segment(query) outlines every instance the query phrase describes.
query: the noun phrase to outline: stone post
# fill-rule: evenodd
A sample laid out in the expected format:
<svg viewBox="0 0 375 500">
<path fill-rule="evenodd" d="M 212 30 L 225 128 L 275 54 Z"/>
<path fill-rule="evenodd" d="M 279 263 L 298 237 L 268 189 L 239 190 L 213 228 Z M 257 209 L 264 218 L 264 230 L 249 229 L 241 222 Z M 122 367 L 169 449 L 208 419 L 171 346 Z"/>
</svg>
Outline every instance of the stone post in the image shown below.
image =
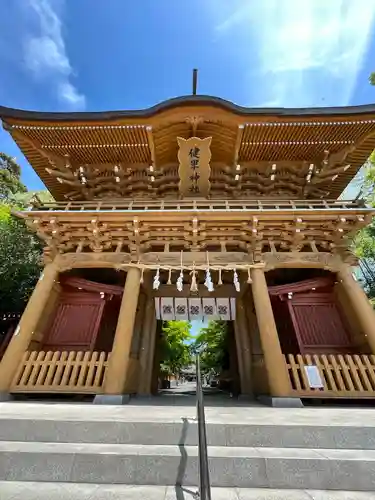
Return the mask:
<svg viewBox="0 0 375 500">
<path fill-rule="evenodd" d="M 258 268 L 251 269 L 253 298 L 258 324 L 265 365 L 269 383 L 270 391 L 272 397 L 286 397 L 290 395 L 290 383 L 284 358 L 281 349 L 271 303 L 264 271 Z"/>
<path fill-rule="evenodd" d="M 45 267 L 37 283 L 10 343 L 0 364 L 0 393 L 8 393 L 11 387 L 12 382 L 24 354 L 28 349 L 34 333 L 43 312 L 50 297 L 54 284 L 58 277 L 59 269 L 55 263 L 48 263 Z"/>
</svg>

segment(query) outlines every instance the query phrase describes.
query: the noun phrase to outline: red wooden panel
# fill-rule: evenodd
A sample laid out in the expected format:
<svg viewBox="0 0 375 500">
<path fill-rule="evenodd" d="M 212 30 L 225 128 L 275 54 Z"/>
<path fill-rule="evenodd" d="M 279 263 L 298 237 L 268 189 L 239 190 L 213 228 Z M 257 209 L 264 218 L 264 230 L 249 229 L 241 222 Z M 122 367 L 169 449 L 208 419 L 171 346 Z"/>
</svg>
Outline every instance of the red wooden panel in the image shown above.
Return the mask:
<svg viewBox="0 0 375 500">
<path fill-rule="evenodd" d="M 329 277 L 320 277 L 282 285 L 270 286 L 268 288 L 269 294 L 272 296 L 277 296 L 286 295 L 291 292 L 294 294 L 299 294 L 305 292 L 309 292 L 314 289 L 316 290 L 327 289 L 332 289 L 334 283 L 332 275 Z"/>
<path fill-rule="evenodd" d="M 347 333 L 335 302 L 333 294 L 329 293 L 324 293 L 316 294 L 313 293 L 309 294 L 301 294 L 293 297 L 289 304 L 290 312 L 302 352 L 306 352 L 309 348 L 313 350 L 316 346 L 320 348 L 313 352 L 332 352 L 336 351 L 341 352 L 349 352 L 351 345 L 349 337 Z"/>
<path fill-rule="evenodd" d="M 114 297 L 113 299 L 106 302 L 103 312 L 102 319 L 100 325 L 100 329 L 97 336 L 94 349 L 96 351 L 103 352 L 111 352 L 113 343 L 121 304 L 121 300 Z"/>
<path fill-rule="evenodd" d="M 86 292 L 102 292 L 108 295 L 116 295 L 121 296 L 123 293 L 123 287 L 115 285 L 109 285 L 101 283 L 91 281 L 80 278 L 72 277 L 62 277 L 60 280 L 60 284 L 65 288 L 84 290 Z"/>
<path fill-rule="evenodd" d="M 296 354 L 300 352 L 298 341 L 295 333 L 294 328 L 291 317 L 288 307 L 289 303 L 285 301 L 283 301 L 278 297 L 272 297 L 272 306 L 282 351 L 285 354 Z"/>
<path fill-rule="evenodd" d="M 43 347 L 44 350 L 90 350 L 95 341 L 105 302 L 98 294 L 73 293 L 71 294 L 63 294 L 60 301 L 54 320 L 49 331 Z"/>
</svg>

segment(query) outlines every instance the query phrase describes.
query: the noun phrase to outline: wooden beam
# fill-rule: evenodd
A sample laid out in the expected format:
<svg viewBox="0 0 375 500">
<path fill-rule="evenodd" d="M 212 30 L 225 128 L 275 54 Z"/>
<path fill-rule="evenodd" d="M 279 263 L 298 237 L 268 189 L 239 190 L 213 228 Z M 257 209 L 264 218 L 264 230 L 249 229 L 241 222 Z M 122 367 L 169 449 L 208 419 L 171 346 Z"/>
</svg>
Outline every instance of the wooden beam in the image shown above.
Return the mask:
<svg viewBox="0 0 375 500">
<path fill-rule="evenodd" d="M 244 124 L 238 125 L 237 130 L 235 146 L 234 152 L 233 163 L 233 168 L 235 171 L 238 163 L 238 161 L 240 148 L 241 146 L 243 133 L 244 129 L 244 125 L 242 125 Z"/>
<path fill-rule="evenodd" d="M 147 125 L 146 130 L 148 141 L 152 165 L 155 170 L 156 167 L 156 162 L 155 147 L 153 135 L 152 126 L 148 126 Z"/>
<path fill-rule="evenodd" d="M 210 293 L 203 284 L 198 284 L 198 296 L 204 298 L 212 298 L 231 297 L 240 298 L 245 292 L 247 287 L 245 277 L 239 273 L 240 283 L 241 287 L 240 292 L 236 292 L 235 288 L 233 284 L 229 284 L 217 285 L 215 282 L 215 277 L 213 277 L 214 287 L 214 291 Z M 172 285 L 162 284 L 158 290 L 152 290 L 151 295 L 154 297 L 195 297 L 190 290 L 190 284 L 185 284 L 182 291 L 180 293 L 176 288 L 175 279 L 172 280 Z"/>
</svg>

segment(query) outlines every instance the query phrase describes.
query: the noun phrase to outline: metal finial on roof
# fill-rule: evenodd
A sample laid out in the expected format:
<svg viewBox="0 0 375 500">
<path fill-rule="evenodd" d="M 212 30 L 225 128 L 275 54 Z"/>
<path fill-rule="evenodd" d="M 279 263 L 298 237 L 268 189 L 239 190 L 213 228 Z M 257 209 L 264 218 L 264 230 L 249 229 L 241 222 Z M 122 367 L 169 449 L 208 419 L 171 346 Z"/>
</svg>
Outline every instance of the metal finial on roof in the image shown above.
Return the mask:
<svg viewBox="0 0 375 500">
<path fill-rule="evenodd" d="M 193 71 L 192 91 L 192 94 L 195 95 L 197 94 L 197 89 L 198 73 L 198 69 L 194 68 Z"/>
</svg>

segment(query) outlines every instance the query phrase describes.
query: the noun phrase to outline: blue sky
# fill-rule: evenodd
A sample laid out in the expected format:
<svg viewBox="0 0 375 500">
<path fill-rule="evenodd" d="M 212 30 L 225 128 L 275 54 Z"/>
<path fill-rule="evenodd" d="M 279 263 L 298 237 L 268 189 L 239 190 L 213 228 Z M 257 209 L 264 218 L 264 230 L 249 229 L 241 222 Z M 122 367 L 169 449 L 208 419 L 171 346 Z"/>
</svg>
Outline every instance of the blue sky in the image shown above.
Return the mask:
<svg viewBox="0 0 375 500">
<path fill-rule="evenodd" d="M 130 109 L 144 108 L 171 97 L 191 93 L 191 68 L 199 68 L 199 93 L 219 96 L 245 106 L 300 107 L 354 105 L 375 102 L 375 89 L 368 84 L 368 75 L 375 67 L 375 0 L 65 0 L 0 0 L 1 29 L 0 34 L 0 104 L 11 107 L 47 111 Z M 42 184 L 6 133 L 0 130 L 0 150 L 16 157 L 22 167 L 23 180 L 30 189 L 43 189 Z M 197 331 L 201 325 L 194 325 L 193 331 Z"/>
<path fill-rule="evenodd" d="M 375 67 L 375 0 L 136 0 L 0 0 L 1 25 L 0 36 L 0 104 L 11 107 L 49 111 L 126 109 L 147 107 L 170 97 L 190 93 L 192 67 L 199 68 L 199 93 L 217 95 L 245 106 L 327 106 L 370 103 L 375 101 L 375 89 L 368 84 L 368 75 Z M 24 181 L 30 189 L 39 189 L 43 186 L 5 132 L 0 131 L 0 150 L 15 156 L 22 166 Z"/>
</svg>

